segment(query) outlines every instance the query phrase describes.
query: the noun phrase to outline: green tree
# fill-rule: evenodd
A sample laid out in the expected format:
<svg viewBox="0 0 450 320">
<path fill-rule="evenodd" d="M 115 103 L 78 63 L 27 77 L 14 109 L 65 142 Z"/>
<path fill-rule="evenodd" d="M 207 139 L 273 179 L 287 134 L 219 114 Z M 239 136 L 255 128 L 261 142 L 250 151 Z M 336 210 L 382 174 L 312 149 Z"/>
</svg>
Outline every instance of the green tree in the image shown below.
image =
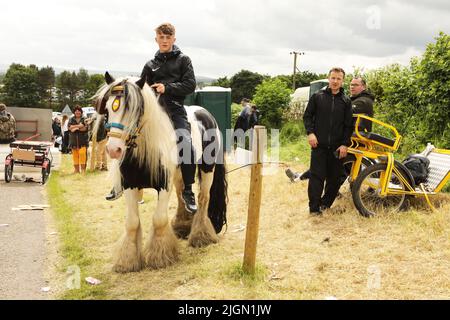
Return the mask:
<svg viewBox="0 0 450 320">
<path fill-rule="evenodd" d="M 55 72 L 53 68 L 48 66 L 38 70 L 38 82 L 39 94 L 41 98 L 41 104 L 51 108 L 52 98 L 52 90 L 55 84 Z"/>
<path fill-rule="evenodd" d="M 86 70 L 80 69 L 78 73 L 68 71 L 64 71 L 56 77 L 56 84 L 58 95 L 59 107 L 61 108 L 67 104 L 71 106 L 78 104 L 85 105 L 87 102 L 86 95 L 84 91 L 86 86 L 89 81 L 89 76 Z"/>
<path fill-rule="evenodd" d="M 6 104 L 19 107 L 35 107 L 39 104 L 40 100 L 38 80 L 38 69 L 35 65 L 26 66 L 19 64 L 11 64 L 4 77 L 3 82 L 4 85 L 2 90 L 3 92 L 2 96 Z"/>
<path fill-rule="evenodd" d="M 276 77 L 275 79 L 267 79 L 257 86 L 253 101 L 258 107 L 261 112 L 261 124 L 266 126 L 268 128 L 281 128 L 283 110 L 289 106 L 291 90 L 287 87 L 286 83 Z"/>
<path fill-rule="evenodd" d="M 309 86 L 311 82 L 320 79 L 326 78 L 326 76 L 318 74 L 308 71 L 303 71 L 295 74 L 295 86 L 296 88 Z M 288 88 L 293 88 L 293 76 L 291 75 L 279 75 L 274 78 L 280 79 L 281 81 L 285 82 Z"/>
<path fill-rule="evenodd" d="M 403 66 L 396 64 L 387 66 L 370 72 L 366 75 L 370 90 L 376 95 L 375 113 L 376 117 L 396 127 L 404 137 L 402 144 L 402 153 L 417 152 L 428 142 L 444 148 L 450 148 L 450 114 L 449 110 L 450 100 L 450 37 L 441 32 L 434 43 L 429 44 L 422 57 L 412 58 L 409 66 Z"/>
<path fill-rule="evenodd" d="M 86 84 L 85 87 L 85 94 L 86 100 L 90 100 L 95 94 L 100 87 L 104 84 L 105 84 L 105 80 L 104 75 L 100 74 L 92 74 L 94 75 L 90 75 L 89 79 Z"/>
<path fill-rule="evenodd" d="M 230 88 L 231 87 L 230 80 L 225 76 L 226 77 L 219 78 L 213 82 L 212 81 L 211 86 L 217 86 L 226 88 Z"/>
<path fill-rule="evenodd" d="M 258 73 L 256 73 L 246 70 L 241 70 L 241 71 L 232 76 L 230 80 L 230 86 L 232 90 L 232 101 L 239 104 L 242 98 L 247 98 L 252 99 L 255 92 L 257 86 L 262 83 L 262 82 L 266 77 Z"/>
</svg>

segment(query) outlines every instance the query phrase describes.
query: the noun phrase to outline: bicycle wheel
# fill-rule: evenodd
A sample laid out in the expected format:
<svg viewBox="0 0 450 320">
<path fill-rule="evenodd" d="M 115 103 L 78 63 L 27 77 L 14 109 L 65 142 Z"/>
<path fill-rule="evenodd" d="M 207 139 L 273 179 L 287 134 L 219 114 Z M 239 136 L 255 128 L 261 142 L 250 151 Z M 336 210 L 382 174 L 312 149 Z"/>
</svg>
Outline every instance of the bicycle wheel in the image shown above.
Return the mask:
<svg viewBox="0 0 450 320">
<path fill-rule="evenodd" d="M 381 188 L 380 179 L 381 174 L 385 172 L 387 167 L 387 163 L 379 163 L 368 167 L 361 173 L 355 181 L 352 190 L 352 196 L 355 206 L 361 215 L 367 217 L 371 217 L 383 213 L 393 213 L 404 209 L 408 206 L 407 195 L 405 194 L 395 194 L 395 191 L 405 191 L 409 190 L 406 186 L 393 170 L 388 187 L 390 191 L 386 196 L 382 197 L 380 195 Z M 410 175 L 400 166 L 396 164 L 394 165 L 404 179 L 412 186 L 414 186 L 413 182 L 410 179 Z"/>
<path fill-rule="evenodd" d="M 13 170 L 14 164 L 14 160 L 13 162 L 12 158 L 8 165 L 5 165 L 4 175 L 5 179 L 5 182 L 8 183 L 12 180 Z"/>
<path fill-rule="evenodd" d="M 45 169 L 43 166 L 42 171 L 42 184 L 45 184 L 50 174 L 51 168 L 51 161 L 47 158 L 46 157 L 44 161 L 47 162 L 47 166 Z"/>
<path fill-rule="evenodd" d="M 356 159 L 354 155 L 349 154 L 344 160 L 343 163 L 346 179 L 345 181 L 349 182 L 349 185 L 350 191 L 353 187 L 354 182 L 352 181 L 350 176 L 351 174 L 352 167 Z M 364 157 L 363 159 L 362 157 L 361 167 L 359 171 L 359 173 L 360 173 L 368 167 L 375 163 L 373 160 Z"/>
</svg>

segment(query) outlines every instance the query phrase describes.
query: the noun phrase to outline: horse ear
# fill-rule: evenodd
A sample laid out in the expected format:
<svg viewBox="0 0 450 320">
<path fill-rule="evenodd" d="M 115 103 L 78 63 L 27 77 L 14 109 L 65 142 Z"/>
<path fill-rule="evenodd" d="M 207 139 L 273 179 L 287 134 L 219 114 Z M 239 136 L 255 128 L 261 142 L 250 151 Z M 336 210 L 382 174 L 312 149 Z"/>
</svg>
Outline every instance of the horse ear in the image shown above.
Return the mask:
<svg viewBox="0 0 450 320">
<path fill-rule="evenodd" d="M 108 85 L 114 82 L 115 80 L 107 71 L 105 74 L 105 80 Z"/>
<path fill-rule="evenodd" d="M 142 89 L 146 82 L 146 78 L 148 77 L 144 76 L 142 77 L 137 81 L 134 83 L 140 87 L 140 89 Z"/>
</svg>

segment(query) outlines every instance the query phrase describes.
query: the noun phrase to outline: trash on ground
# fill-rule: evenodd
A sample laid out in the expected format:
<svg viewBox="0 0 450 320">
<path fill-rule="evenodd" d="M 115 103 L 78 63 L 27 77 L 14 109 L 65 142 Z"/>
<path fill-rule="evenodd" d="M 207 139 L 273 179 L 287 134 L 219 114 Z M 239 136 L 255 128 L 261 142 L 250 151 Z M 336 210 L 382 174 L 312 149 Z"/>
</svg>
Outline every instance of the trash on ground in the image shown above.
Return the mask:
<svg viewBox="0 0 450 320">
<path fill-rule="evenodd" d="M 25 182 L 38 182 L 32 177 L 28 177 L 24 174 L 21 175 L 23 176 L 13 175 L 13 178 L 18 181 Z"/>
<path fill-rule="evenodd" d="M 7 227 L 10 225 L 8 224 L 0 224 L 0 227 Z"/>
<path fill-rule="evenodd" d="M 86 282 L 92 285 L 97 285 L 101 283 L 101 281 L 95 278 L 91 277 L 87 277 L 86 279 L 85 277 Z"/>
<path fill-rule="evenodd" d="M 49 292 L 50 291 L 50 287 L 42 287 L 41 290 L 41 292 Z"/>
<path fill-rule="evenodd" d="M 56 235 L 58 233 L 56 232 L 53 232 L 49 233 L 49 235 Z"/>
<path fill-rule="evenodd" d="M 10 209 L 14 211 L 29 210 L 44 210 L 44 208 L 49 208 L 50 206 L 48 205 L 36 204 L 33 204 L 29 205 L 19 205 L 18 207 L 14 207 Z"/>
<path fill-rule="evenodd" d="M 230 231 L 234 233 L 236 232 L 240 232 L 244 230 L 245 230 L 246 226 L 246 224 L 241 224 L 237 226 L 232 230 Z"/>
<path fill-rule="evenodd" d="M 326 237 L 321 243 L 323 243 L 330 242 L 331 238 L 330 237 Z"/>
</svg>

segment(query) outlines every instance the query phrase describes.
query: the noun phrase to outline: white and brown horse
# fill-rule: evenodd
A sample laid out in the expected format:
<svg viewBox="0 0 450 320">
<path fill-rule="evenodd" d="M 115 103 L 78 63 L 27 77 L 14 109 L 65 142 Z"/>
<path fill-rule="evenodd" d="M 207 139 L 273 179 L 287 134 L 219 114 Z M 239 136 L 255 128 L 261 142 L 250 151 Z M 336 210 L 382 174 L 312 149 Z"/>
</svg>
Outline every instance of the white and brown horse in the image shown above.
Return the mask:
<svg viewBox="0 0 450 320">
<path fill-rule="evenodd" d="M 155 268 L 163 268 L 176 262 L 179 256 L 177 236 L 181 238 L 187 238 L 190 246 L 199 247 L 218 242 L 218 234 L 226 222 L 227 187 L 223 154 L 223 141 L 216 121 L 208 111 L 200 107 L 187 107 L 188 119 L 191 125 L 192 143 L 195 151 L 199 174 L 200 187 L 198 199 L 198 212 L 194 215 L 187 213 L 181 194 L 184 187 L 180 170 L 177 162 L 178 154 L 176 133 L 167 114 L 159 104 L 153 90 L 146 84 L 145 79 L 133 78 L 124 78 L 115 80 L 106 72 L 106 84 L 100 88 L 95 97 L 98 112 L 107 116 L 108 139 L 107 148 L 108 155 L 118 163 L 114 176 L 116 191 L 123 186 L 127 207 L 125 233 L 119 243 L 114 259 L 114 270 L 118 272 L 138 271 L 144 267 Z M 158 200 L 148 241 L 142 250 L 142 234 L 138 206 L 138 189 L 153 188 L 158 191 Z M 178 199 L 178 209 L 170 225 L 169 221 L 168 210 L 169 195 L 174 184 Z"/>
</svg>

